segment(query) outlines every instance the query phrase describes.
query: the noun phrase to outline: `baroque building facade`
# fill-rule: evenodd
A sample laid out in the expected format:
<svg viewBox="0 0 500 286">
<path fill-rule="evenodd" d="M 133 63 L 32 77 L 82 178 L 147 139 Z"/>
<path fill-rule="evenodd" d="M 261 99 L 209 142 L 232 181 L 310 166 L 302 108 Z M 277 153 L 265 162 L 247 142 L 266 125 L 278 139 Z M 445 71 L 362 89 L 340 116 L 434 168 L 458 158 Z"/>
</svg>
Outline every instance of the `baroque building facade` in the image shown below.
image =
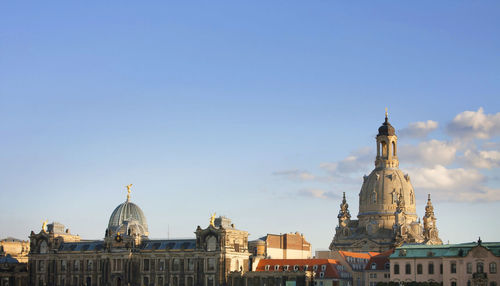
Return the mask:
<svg viewBox="0 0 500 286">
<path fill-rule="evenodd" d="M 236 229 L 228 218 L 212 216 L 208 227 L 204 228 L 197 226 L 194 239 L 150 239 L 146 218 L 140 208 L 130 201 L 130 184 L 126 201 L 115 208 L 110 218 L 103 240 L 82 240 L 79 236 L 73 235 L 59 223 L 45 224 L 39 233 L 31 232 L 30 239 L 29 270 L 29 285 L 93 286 L 158 285 L 188 286 L 203 285 L 209 286 L 226 285 L 229 271 L 245 271 L 248 267 L 248 232 Z"/>
<path fill-rule="evenodd" d="M 376 136 L 377 154 L 375 160 L 375 169 L 367 176 L 363 176 L 363 182 L 359 196 L 359 212 L 356 220 L 352 219 L 348 208 L 348 204 L 344 193 L 338 216 L 338 224 L 336 228 L 334 237 L 330 245 L 330 250 L 362 251 L 375 251 L 382 252 L 406 243 L 443 244 L 438 235 L 433 207 L 429 195 L 423 227 L 418 217 L 416 211 L 415 192 L 410 180 L 410 176 L 400 171 L 397 149 L 397 138 L 394 127 L 389 123 L 387 113 L 385 119 Z"/>
</svg>

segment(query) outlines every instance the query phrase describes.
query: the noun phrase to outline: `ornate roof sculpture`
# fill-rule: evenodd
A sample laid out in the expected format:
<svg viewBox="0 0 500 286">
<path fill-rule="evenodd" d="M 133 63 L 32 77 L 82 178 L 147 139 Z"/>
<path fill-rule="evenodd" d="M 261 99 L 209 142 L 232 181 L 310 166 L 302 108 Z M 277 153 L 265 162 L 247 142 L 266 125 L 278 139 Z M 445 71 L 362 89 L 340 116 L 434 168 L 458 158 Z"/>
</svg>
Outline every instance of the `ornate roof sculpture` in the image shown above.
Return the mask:
<svg viewBox="0 0 500 286">
<path fill-rule="evenodd" d="M 369 251 L 385 251 L 395 246 L 404 243 L 417 243 L 442 244 L 441 240 L 437 236 L 437 230 L 432 205 L 428 204 L 429 212 L 424 218 L 428 231 L 424 230 L 419 220 L 416 212 L 415 193 L 408 174 L 404 174 L 399 168 L 399 163 L 397 151 L 397 138 L 395 128 L 388 122 L 387 110 L 385 120 L 379 129 L 376 137 L 377 147 L 377 154 L 375 160 L 375 169 L 367 176 L 363 176 L 363 183 L 359 195 L 359 212 L 356 220 L 351 220 L 346 199 L 344 194 L 338 217 L 338 224 L 335 235 L 330 245 L 330 250 Z"/>
</svg>

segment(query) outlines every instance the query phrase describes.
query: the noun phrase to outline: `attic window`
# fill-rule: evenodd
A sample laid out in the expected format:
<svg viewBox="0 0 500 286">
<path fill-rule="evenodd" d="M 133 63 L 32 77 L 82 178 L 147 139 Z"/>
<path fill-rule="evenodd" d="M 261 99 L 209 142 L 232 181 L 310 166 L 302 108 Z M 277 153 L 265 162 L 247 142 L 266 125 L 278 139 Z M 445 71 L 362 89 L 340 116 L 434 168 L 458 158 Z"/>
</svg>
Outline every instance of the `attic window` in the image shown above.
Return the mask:
<svg viewBox="0 0 500 286">
<path fill-rule="evenodd" d="M 304 265 L 303 267 L 303 271 L 307 271 L 308 269 L 308 265 Z"/>
<path fill-rule="evenodd" d="M 299 266 L 298 265 L 294 265 L 293 269 L 294 271 L 298 271 L 299 270 Z"/>
<path fill-rule="evenodd" d="M 270 267 L 270 265 L 265 265 L 265 271 L 269 271 Z"/>
<path fill-rule="evenodd" d="M 318 277 L 323 278 L 325 274 L 324 272 L 320 272 L 320 276 Z"/>
<path fill-rule="evenodd" d="M 321 265 L 321 270 L 324 271 L 326 270 L 326 265 Z"/>
<path fill-rule="evenodd" d="M 283 270 L 284 271 L 288 271 L 289 269 L 289 265 L 284 265 Z"/>
<path fill-rule="evenodd" d="M 376 263 L 372 263 L 371 265 L 371 269 L 374 270 L 378 269 L 377 268 L 377 267 Z"/>
<path fill-rule="evenodd" d="M 390 263 L 385 263 L 385 269 L 390 269 Z"/>
<path fill-rule="evenodd" d="M 314 265 L 313 268 L 314 271 L 317 271 L 318 267 L 318 265 Z"/>
<path fill-rule="evenodd" d="M 275 271 L 278 271 L 279 269 L 279 265 L 275 265 L 274 268 Z"/>
<path fill-rule="evenodd" d="M 406 256 L 406 251 L 407 250 L 403 249 L 399 251 L 399 256 Z"/>
<path fill-rule="evenodd" d="M 433 257 L 434 255 L 435 254 L 431 251 L 430 250 L 427 254 L 428 257 Z"/>
</svg>

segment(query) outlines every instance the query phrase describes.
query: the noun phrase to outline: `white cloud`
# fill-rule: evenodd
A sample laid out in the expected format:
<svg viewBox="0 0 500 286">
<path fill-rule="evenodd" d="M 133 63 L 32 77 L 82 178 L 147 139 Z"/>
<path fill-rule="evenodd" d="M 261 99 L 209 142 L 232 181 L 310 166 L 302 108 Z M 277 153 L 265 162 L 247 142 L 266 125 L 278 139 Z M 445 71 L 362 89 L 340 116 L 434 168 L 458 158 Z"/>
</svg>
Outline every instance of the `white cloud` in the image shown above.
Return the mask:
<svg viewBox="0 0 500 286">
<path fill-rule="evenodd" d="M 461 138 L 470 138 L 487 139 L 494 136 L 500 135 L 500 112 L 495 114 L 485 114 L 482 107 L 475 111 L 465 111 L 457 115 L 447 127 L 447 130 L 450 135 Z"/>
<path fill-rule="evenodd" d="M 331 191 L 327 191 L 320 189 L 304 189 L 297 192 L 302 196 L 315 198 L 324 199 L 338 199 L 341 197 L 335 193 Z"/>
<path fill-rule="evenodd" d="M 404 145 L 399 148 L 398 155 L 400 162 L 411 165 L 433 166 L 438 164 L 441 165 L 447 165 L 452 163 L 455 159 L 458 148 L 458 143 L 454 143 L 436 140 L 423 141 L 417 145 Z"/>
<path fill-rule="evenodd" d="M 497 167 L 500 167 L 500 152 L 495 150 L 488 151 L 466 150 L 463 157 L 464 157 L 466 164 L 467 164 L 476 168 L 489 169 Z"/>
<path fill-rule="evenodd" d="M 302 171 L 297 169 L 296 169 L 291 170 L 279 171 L 273 173 L 273 175 L 279 176 L 283 176 L 293 180 L 300 180 L 305 181 L 310 180 L 314 180 L 316 177 L 312 174 L 306 171 Z"/>
<path fill-rule="evenodd" d="M 374 148 L 365 147 L 352 152 L 349 156 L 342 160 L 338 162 L 325 162 L 320 164 L 320 167 L 328 172 L 333 175 L 354 173 L 365 172 L 367 168 L 375 159 Z"/>
<path fill-rule="evenodd" d="M 429 133 L 437 129 L 438 127 L 438 122 L 432 120 L 428 120 L 424 122 L 418 122 L 410 123 L 409 126 L 399 131 L 400 135 L 405 137 L 422 138 L 426 137 Z"/>
<path fill-rule="evenodd" d="M 453 169 L 449 169 L 441 165 L 437 165 L 430 168 L 415 168 L 409 170 L 413 185 L 418 193 L 426 192 L 431 193 L 433 198 L 443 201 L 500 201 L 500 189 L 493 189 L 485 186 L 486 177 L 477 170 L 460 168 Z"/>
</svg>

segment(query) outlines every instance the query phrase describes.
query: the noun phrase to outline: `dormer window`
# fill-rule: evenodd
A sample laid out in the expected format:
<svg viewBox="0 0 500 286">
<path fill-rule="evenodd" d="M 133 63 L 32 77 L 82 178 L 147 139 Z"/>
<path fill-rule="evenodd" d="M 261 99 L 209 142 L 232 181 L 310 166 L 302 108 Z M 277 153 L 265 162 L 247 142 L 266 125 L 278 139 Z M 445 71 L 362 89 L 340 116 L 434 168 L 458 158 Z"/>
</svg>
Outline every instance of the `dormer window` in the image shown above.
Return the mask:
<svg viewBox="0 0 500 286">
<path fill-rule="evenodd" d="M 324 271 L 326 270 L 326 265 L 321 265 L 321 270 Z"/>
<path fill-rule="evenodd" d="M 308 271 L 308 265 L 304 265 L 303 267 L 303 271 Z"/>
<path fill-rule="evenodd" d="M 284 271 L 288 271 L 289 269 L 289 265 L 284 265 L 283 270 Z"/>
<path fill-rule="evenodd" d="M 318 277 L 323 278 L 325 274 L 324 272 L 320 272 L 320 276 Z"/>
<path fill-rule="evenodd" d="M 377 267 L 376 263 L 372 263 L 371 265 L 371 269 L 374 270 L 378 269 L 377 268 Z"/>
<path fill-rule="evenodd" d="M 298 265 L 294 265 L 293 269 L 294 271 L 298 271 L 299 270 L 299 266 Z"/>
<path fill-rule="evenodd" d="M 275 271 L 279 271 L 279 265 L 275 265 L 274 268 Z"/>
<path fill-rule="evenodd" d="M 269 271 L 270 267 L 270 265 L 265 265 L 265 271 Z"/>
<path fill-rule="evenodd" d="M 314 265 L 313 267 L 313 271 L 317 271 L 318 267 L 318 265 Z"/>
</svg>

